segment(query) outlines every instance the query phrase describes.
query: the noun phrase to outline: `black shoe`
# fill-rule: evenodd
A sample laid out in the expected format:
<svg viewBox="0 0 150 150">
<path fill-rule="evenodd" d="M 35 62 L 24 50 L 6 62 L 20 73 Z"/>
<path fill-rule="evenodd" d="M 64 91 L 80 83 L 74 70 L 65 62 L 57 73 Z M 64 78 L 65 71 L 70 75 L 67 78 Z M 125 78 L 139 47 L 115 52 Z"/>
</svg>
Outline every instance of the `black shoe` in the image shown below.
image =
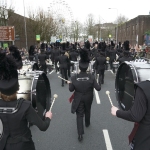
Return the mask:
<svg viewBox="0 0 150 150">
<path fill-rule="evenodd" d="M 62 84 L 62 87 L 64 87 L 64 84 Z"/>
<path fill-rule="evenodd" d="M 89 127 L 91 125 L 89 124 L 85 124 L 86 127 Z"/>
<path fill-rule="evenodd" d="M 81 135 L 80 136 L 79 134 L 78 139 L 80 142 L 83 140 L 83 136 Z"/>
</svg>

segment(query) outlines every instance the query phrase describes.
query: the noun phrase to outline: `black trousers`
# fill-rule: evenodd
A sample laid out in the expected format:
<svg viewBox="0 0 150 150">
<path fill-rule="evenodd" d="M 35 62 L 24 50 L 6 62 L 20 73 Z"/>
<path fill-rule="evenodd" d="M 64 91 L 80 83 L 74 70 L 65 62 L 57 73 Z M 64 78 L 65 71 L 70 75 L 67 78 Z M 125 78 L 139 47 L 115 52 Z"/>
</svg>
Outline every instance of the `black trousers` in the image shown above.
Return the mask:
<svg viewBox="0 0 150 150">
<path fill-rule="evenodd" d="M 61 68 L 61 72 L 62 78 L 66 79 L 67 81 L 68 79 L 67 72 L 67 68 Z M 64 80 L 62 80 L 62 85 L 64 85 Z"/>
<path fill-rule="evenodd" d="M 85 123 L 86 125 L 90 125 L 91 108 L 92 102 L 92 101 L 87 102 L 86 99 L 82 99 L 80 102 L 80 103 L 76 111 L 77 121 L 77 130 L 79 135 L 85 134 L 84 133 L 84 131 L 83 118 L 85 114 Z"/>
<path fill-rule="evenodd" d="M 104 74 L 105 70 L 100 70 L 97 72 L 99 75 L 99 84 L 103 84 L 104 82 Z"/>
<path fill-rule="evenodd" d="M 68 76 L 69 77 L 71 77 L 70 69 L 71 65 L 69 63 L 68 66 L 68 70 L 67 68 Z"/>
</svg>

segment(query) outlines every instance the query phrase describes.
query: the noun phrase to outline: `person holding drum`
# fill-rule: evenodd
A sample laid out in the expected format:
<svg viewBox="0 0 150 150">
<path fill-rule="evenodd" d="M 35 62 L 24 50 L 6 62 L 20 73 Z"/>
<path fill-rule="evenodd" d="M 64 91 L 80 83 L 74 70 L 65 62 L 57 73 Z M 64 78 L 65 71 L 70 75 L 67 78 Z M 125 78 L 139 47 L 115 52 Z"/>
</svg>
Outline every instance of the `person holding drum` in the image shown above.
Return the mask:
<svg viewBox="0 0 150 150">
<path fill-rule="evenodd" d="M 124 120 L 135 122 L 134 128 L 129 136 L 129 141 L 131 148 L 131 150 L 146 150 L 150 149 L 150 91 L 149 93 L 150 85 L 150 80 L 146 80 L 148 81 L 143 81 L 137 84 L 135 84 L 135 88 L 134 103 L 132 107 L 127 111 L 120 110 L 116 107 L 114 105 L 111 109 L 111 111 L 112 115 L 116 116 L 119 118 L 126 119 Z"/>
<path fill-rule="evenodd" d="M 17 100 L 17 92 L 19 89 L 18 75 L 16 63 L 13 57 L 11 56 L 6 56 L 6 54 L 1 52 L 0 55 L 0 107 L 0 121 L 2 124 L 1 129 L 3 126 L 3 131 L 0 137 L 0 150 L 35 150 L 35 147 L 32 138 L 31 132 L 28 125 L 28 122 L 32 124 L 37 126 L 41 131 L 44 131 L 48 129 L 52 116 L 52 112 L 47 112 L 45 115 L 45 119 L 43 120 L 40 118 L 31 105 L 30 101 L 27 101 L 21 98 Z"/>
<path fill-rule="evenodd" d="M 81 71 L 80 73 L 75 75 L 71 77 L 71 81 L 72 82 L 68 81 L 70 93 L 74 91 L 74 99 L 72 103 L 72 105 L 71 112 L 74 113 L 76 112 L 77 120 L 78 140 L 81 141 L 83 140 L 83 136 L 82 135 L 84 134 L 83 119 L 85 113 L 85 126 L 88 127 L 90 126 L 91 104 L 92 106 L 93 98 L 93 92 L 94 88 L 98 91 L 102 90 L 101 89 L 101 86 L 97 83 L 95 77 L 90 73 L 88 73 L 86 72 L 89 65 L 88 51 L 85 49 L 81 49 L 80 52 L 80 56 L 81 58 L 79 64 L 79 68 Z"/>
</svg>

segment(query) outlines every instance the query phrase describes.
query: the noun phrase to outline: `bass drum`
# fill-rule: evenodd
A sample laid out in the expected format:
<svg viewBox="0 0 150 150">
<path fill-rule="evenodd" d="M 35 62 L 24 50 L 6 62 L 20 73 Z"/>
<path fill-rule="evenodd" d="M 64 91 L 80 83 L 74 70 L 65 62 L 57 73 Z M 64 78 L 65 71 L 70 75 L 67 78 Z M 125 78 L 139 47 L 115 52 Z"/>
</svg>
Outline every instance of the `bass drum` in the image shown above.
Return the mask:
<svg viewBox="0 0 150 150">
<path fill-rule="evenodd" d="M 43 119 L 44 116 L 46 111 L 48 111 L 50 107 L 51 94 L 50 83 L 45 73 L 41 71 L 30 71 L 32 72 L 27 72 L 26 75 L 20 75 L 19 78 L 19 85 L 20 87 L 17 96 L 17 98 L 25 98 L 23 99 L 31 101 L 33 107 L 37 112 L 39 116 Z"/>
<path fill-rule="evenodd" d="M 123 110 L 129 110 L 132 106 L 134 102 L 134 95 L 135 93 L 134 88 L 134 84 L 138 83 L 142 81 L 144 81 L 150 78 L 150 64 L 143 60 L 145 62 L 139 62 L 135 61 L 131 62 L 126 62 L 126 61 L 120 65 L 117 71 L 115 85 L 116 94 L 116 98 L 119 104 L 119 107 Z"/>
</svg>

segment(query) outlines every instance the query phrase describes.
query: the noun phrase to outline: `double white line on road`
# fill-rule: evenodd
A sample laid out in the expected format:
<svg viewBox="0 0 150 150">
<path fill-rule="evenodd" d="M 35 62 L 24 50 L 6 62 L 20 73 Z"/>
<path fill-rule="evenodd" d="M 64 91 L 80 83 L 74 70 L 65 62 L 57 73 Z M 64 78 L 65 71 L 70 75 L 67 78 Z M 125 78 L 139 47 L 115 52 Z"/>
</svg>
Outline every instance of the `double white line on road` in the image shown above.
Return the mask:
<svg viewBox="0 0 150 150">
<path fill-rule="evenodd" d="M 108 130 L 104 129 L 103 132 L 106 145 L 107 150 L 113 150 L 112 147 L 111 142 L 109 136 Z"/>
</svg>

